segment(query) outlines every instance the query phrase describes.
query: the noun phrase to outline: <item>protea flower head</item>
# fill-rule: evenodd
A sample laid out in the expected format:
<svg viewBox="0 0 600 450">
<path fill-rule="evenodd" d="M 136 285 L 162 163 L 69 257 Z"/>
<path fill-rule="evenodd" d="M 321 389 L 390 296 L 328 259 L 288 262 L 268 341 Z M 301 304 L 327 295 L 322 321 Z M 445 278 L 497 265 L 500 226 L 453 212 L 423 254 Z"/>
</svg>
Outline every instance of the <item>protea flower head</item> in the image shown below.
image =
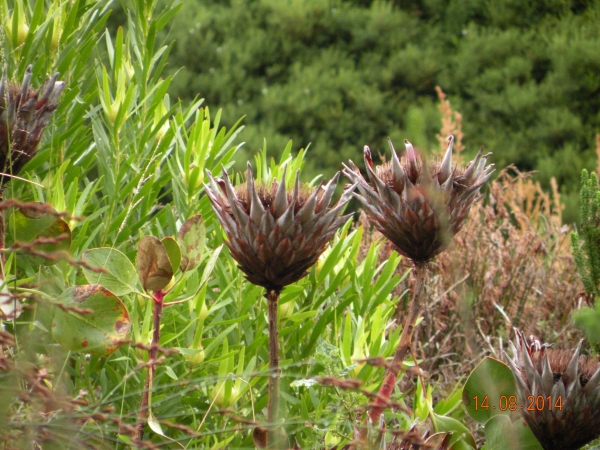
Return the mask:
<svg viewBox="0 0 600 450">
<path fill-rule="evenodd" d="M 519 330 L 515 329 L 517 337 L 516 346 L 511 343 L 514 358 L 507 358 L 514 377 L 520 404 L 524 406 L 522 413 L 525 420 L 540 443 L 545 450 L 575 450 L 600 436 L 600 362 L 580 355 L 582 339 L 574 351 L 550 349 L 548 344 L 540 345 L 539 341 L 528 342 Z M 544 403 L 543 408 L 538 407 L 541 403 L 529 408 L 534 399 Z"/>
<path fill-rule="evenodd" d="M 8 80 L 5 72 L 0 82 L 0 189 L 8 180 L 10 175 L 17 175 L 24 165 L 35 156 L 42 134 L 58 104 L 57 100 L 65 85 L 63 81 L 57 81 L 58 73 L 45 82 L 43 86 L 36 90 L 31 87 L 32 69 L 30 65 L 26 70 L 22 85 Z"/>
<path fill-rule="evenodd" d="M 405 140 L 406 154 L 399 159 L 390 139 L 388 140 L 392 155 L 392 160 L 374 168 L 370 150 L 365 146 L 364 157 L 369 182 L 365 180 L 356 166 L 350 160 L 350 167 L 344 165 L 344 174 L 358 185 L 359 194 L 353 194 L 364 206 L 371 222 L 379 232 L 392 242 L 398 252 L 409 258 L 416 264 L 423 264 L 433 258 L 448 246 L 452 238 L 460 229 L 472 204 L 481 198 L 480 188 L 490 177 L 493 172 L 493 165 L 485 165 L 490 154 L 482 155 L 482 148 L 474 160 L 469 163 L 466 168 L 452 167 L 452 156 L 453 136 L 448 139 L 448 148 L 442 161 L 425 161 L 409 142 Z"/>
<path fill-rule="evenodd" d="M 329 207 L 339 178 L 339 172 L 325 185 L 320 184 L 315 188 L 301 186 L 297 171 L 293 190 L 287 191 L 285 184 L 285 168 L 281 183 L 274 179 L 270 185 L 262 185 L 255 182 L 249 162 L 245 182 L 234 188 L 224 168 L 223 179 L 214 179 L 207 170 L 210 185 L 206 187 L 206 191 L 228 237 L 227 245 L 246 277 L 251 283 L 279 292 L 286 286 L 304 277 L 309 269 L 317 260 L 337 230 L 350 215 L 340 217 L 340 213 L 350 198 L 353 188 L 347 189 L 335 206 Z"/>
</svg>

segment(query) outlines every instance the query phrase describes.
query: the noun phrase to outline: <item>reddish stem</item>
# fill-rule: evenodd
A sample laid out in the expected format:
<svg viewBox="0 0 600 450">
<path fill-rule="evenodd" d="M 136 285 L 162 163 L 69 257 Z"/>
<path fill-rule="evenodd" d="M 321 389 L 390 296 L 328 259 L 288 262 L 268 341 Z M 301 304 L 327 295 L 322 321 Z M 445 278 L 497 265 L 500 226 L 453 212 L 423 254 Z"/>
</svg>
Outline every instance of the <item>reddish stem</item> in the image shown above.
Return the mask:
<svg viewBox="0 0 600 450">
<path fill-rule="evenodd" d="M 412 343 L 412 337 L 416 322 L 421 308 L 423 287 L 426 268 L 426 264 L 415 264 L 414 269 L 415 281 L 415 285 L 410 309 L 403 326 L 401 337 L 392 362 L 387 368 L 383 383 L 368 412 L 370 423 L 374 426 L 378 426 L 381 415 L 387 407 L 395 386 L 398 374 L 403 364 L 405 356 Z"/>
<path fill-rule="evenodd" d="M 280 448 L 280 441 L 277 428 L 278 424 L 279 397 L 280 393 L 279 345 L 278 344 L 278 306 L 279 292 L 275 290 L 268 290 L 266 296 L 268 307 L 269 335 L 269 354 L 270 358 L 269 362 L 268 397 L 267 419 L 269 427 L 267 435 L 267 448 Z"/>
<path fill-rule="evenodd" d="M 5 219 L 4 209 L 0 209 L 0 249 L 3 250 L 5 249 L 5 232 L 6 228 Z M 6 261 L 6 256 L 4 252 L 0 252 L 0 258 L 2 271 L 1 272 L 2 282 L 4 279 L 4 268 Z M 0 202 L 4 201 L 3 200 L 3 188 L 0 187 Z"/>
<path fill-rule="evenodd" d="M 154 302 L 153 321 L 153 338 L 148 354 L 149 358 L 148 363 L 148 375 L 146 379 L 145 386 L 140 405 L 137 422 L 137 438 L 139 442 L 142 442 L 149 403 L 150 385 L 154 379 L 158 354 L 160 335 L 160 325 L 164 303 L 165 291 L 161 290 L 154 292 L 153 298 Z"/>
</svg>

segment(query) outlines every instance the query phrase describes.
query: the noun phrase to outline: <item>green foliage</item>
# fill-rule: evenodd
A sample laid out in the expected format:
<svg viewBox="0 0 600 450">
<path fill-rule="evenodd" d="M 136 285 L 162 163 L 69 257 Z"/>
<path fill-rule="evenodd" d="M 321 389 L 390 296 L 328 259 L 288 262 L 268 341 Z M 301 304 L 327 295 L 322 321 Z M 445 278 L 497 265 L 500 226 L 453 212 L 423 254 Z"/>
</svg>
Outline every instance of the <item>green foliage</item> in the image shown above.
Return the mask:
<svg viewBox="0 0 600 450">
<path fill-rule="evenodd" d="M 211 104 L 224 108 L 223 122 L 230 124 L 245 114 L 249 124 L 243 136 L 249 147 L 244 159 L 261 146 L 266 136 L 273 148 L 283 148 L 289 137 L 302 145 L 311 143 L 310 172 L 332 174 L 342 161 L 350 158 L 359 163 L 363 144 L 383 151 L 386 137 L 409 140 L 425 150 L 436 149 L 439 118 L 434 87 L 439 84 L 463 117 L 466 148 L 473 153 L 482 145 L 494 153 L 494 162 L 501 168 L 514 162 L 522 170 L 539 170 L 539 178 L 547 187 L 551 177 L 556 177 L 563 194 L 576 192 L 579 171 L 596 167 L 594 137 L 600 125 L 598 114 L 600 74 L 598 2 L 550 1 L 527 3 L 513 0 L 489 1 L 475 0 L 465 1 L 431 0 L 417 2 L 395 1 L 290 0 L 228 1 L 186 2 L 183 14 L 177 16 L 169 34 L 176 39 L 171 58 L 173 70 L 181 70 L 170 91 L 188 100 L 200 93 Z M 576 221 L 573 197 L 565 196 L 569 203 L 564 213 L 566 222 Z"/>
<path fill-rule="evenodd" d="M 600 301 L 592 307 L 585 307 L 578 311 L 574 312 L 573 317 L 574 323 L 579 329 L 583 330 L 586 336 L 593 344 L 596 351 L 599 349 L 598 345 L 600 342 Z"/>
<path fill-rule="evenodd" d="M 52 326 L 52 336 L 65 348 L 72 351 L 84 351 L 96 355 L 104 357 L 108 356 L 116 351 L 121 341 L 127 337 L 130 327 L 130 319 L 126 308 L 122 301 L 113 293 L 100 285 L 84 285 L 72 287 L 63 292 L 55 301 L 62 306 L 55 310 Z M 91 313 L 83 314 L 78 310 L 89 309 Z"/>
<path fill-rule="evenodd" d="M 95 248 L 84 251 L 81 259 L 90 265 L 82 268 L 84 276 L 90 284 L 100 284 L 118 296 L 126 295 L 135 291 L 136 283 L 136 272 L 134 266 L 124 254 L 118 250 L 113 248 Z"/>
<path fill-rule="evenodd" d="M 11 245 L 17 242 L 24 244 L 30 244 L 37 240 L 45 238 L 48 239 L 48 243 L 37 245 L 36 250 L 42 254 L 32 258 L 37 264 L 50 265 L 56 263 L 56 260 L 51 258 L 45 258 L 44 253 L 49 255 L 55 252 L 68 251 L 70 247 L 72 238 L 70 228 L 66 221 L 60 218 L 56 210 L 50 206 L 42 203 L 34 203 L 28 207 L 22 207 L 13 211 L 8 220 L 9 228 L 9 234 L 6 236 L 7 244 Z M 38 211 L 35 207 L 42 207 L 44 211 Z"/>
<path fill-rule="evenodd" d="M 572 244 L 572 250 L 582 283 L 589 298 L 593 301 L 597 298 L 600 293 L 600 192 L 598 185 L 598 181 L 595 173 L 588 174 L 587 170 L 583 170 L 581 177 L 580 208 L 581 224 L 579 232 L 574 232 L 571 234 Z M 580 243 L 580 238 L 583 238 L 583 243 Z"/>
<path fill-rule="evenodd" d="M 60 73 L 67 86 L 35 156 L 4 189 L 8 231 L 1 294 L 11 302 L 0 302 L 0 442 L 8 447 L 127 448 L 138 445 L 133 428 L 140 419 L 147 446 L 183 446 L 191 448 L 247 448 L 252 446 L 251 430 L 262 422 L 267 404 L 268 332 L 264 291 L 246 282 L 225 246 L 223 232 L 203 191 L 205 171 L 216 174 L 237 167 L 236 181 L 267 133 L 276 158 L 267 156 L 266 145 L 255 157 L 255 175 L 264 182 L 286 175 L 288 186 L 305 163 L 323 168 L 353 154 L 362 138 L 375 143 L 390 131 L 421 139 L 426 148 L 438 122 L 432 92 L 444 49 L 428 47 L 416 37 L 420 22 L 410 13 L 381 2 L 358 6 L 334 1 L 280 1 L 186 3 L 215 26 L 197 45 L 192 62 L 233 69 L 219 77 L 202 75 L 211 85 L 211 100 L 225 107 L 213 113 L 196 97 L 185 105 L 168 95 L 174 82 L 196 86 L 187 71 L 164 76 L 172 44 L 161 39 L 182 3 L 176 0 L 124 0 L 113 31 L 105 27 L 111 10 L 104 1 L 89 0 L 59 3 L 0 0 L 0 58 L 12 80 L 22 79 L 26 66 L 33 64 L 33 86 L 39 86 L 47 74 Z M 304 448 L 346 445 L 355 433 L 357 415 L 379 387 L 386 359 L 391 359 L 400 337 L 396 308 L 405 293 L 395 289 L 407 276 L 396 253 L 381 261 L 382 242 L 364 243 L 366 230 L 347 221 L 306 278 L 284 289 L 280 297 L 280 343 L 283 386 L 281 409 L 287 434 Z M 474 439 L 465 424 L 459 388 L 434 406 L 434 387 L 420 382 L 413 394 L 396 390 L 392 399 L 404 406 L 385 414 L 394 432 L 409 430 L 417 420 L 432 425 L 440 439 L 447 432 L 454 449 L 475 447 Z M 239 141 L 241 106 L 254 97 L 263 99 L 248 112 L 248 135 L 257 137 L 248 153 Z M 293 156 L 289 136 L 314 139 L 316 156 L 305 159 L 306 149 Z M 152 388 L 146 415 L 138 419 L 145 386 Z M 243 50 L 225 42 L 228 35 L 245 40 Z M 256 22 L 258 26 L 247 34 L 242 24 Z M 243 60 L 244 71 L 233 70 L 235 60 Z M 155 311 L 159 300 L 165 303 L 161 318 Z M 160 330 L 159 348 L 149 345 Z M 409 358 L 405 368 L 414 368 L 417 362 Z M 150 377 L 147 367 L 155 364 L 156 372 Z M 266 30 L 276 28 L 275 40 Z"/>
<path fill-rule="evenodd" d="M 469 414 L 474 420 L 483 425 L 492 417 L 499 414 L 511 414 L 510 410 L 500 407 L 500 398 L 504 396 L 507 398 L 516 393 L 513 376 L 509 367 L 494 358 L 487 357 L 476 366 L 469 376 L 463 389 L 463 402 Z M 486 406 L 482 407 L 483 402 Z"/>
<path fill-rule="evenodd" d="M 200 93 L 212 103 L 223 106 L 226 120 L 245 114 L 249 123 L 244 136 L 251 152 L 260 147 L 267 135 L 271 146 L 282 149 L 290 136 L 298 143 L 312 142 L 311 153 L 317 156 L 308 159 L 313 174 L 324 169 L 328 175 L 338 169 L 340 161 L 351 157 L 355 160 L 365 142 L 383 148 L 384 139 L 391 130 L 403 137 L 417 137 L 406 127 L 402 126 L 409 104 L 399 99 L 418 100 L 413 87 L 424 80 L 413 77 L 411 86 L 402 86 L 402 78 L 417 73 L 405 63 L 421 64 L 422 58 L 418 48 L 401 49 L 416 33 L 407 31 L 418 27 L 415 19 L 383 2 L 379 2 L 368 10 L 352 7 L 344 3 L 326 0 L 309 2 L 235 1 L 228 4 L 222 2 L 188 3 L 185 7 L 186 17 L 178 16 L 170 34 L 176 38 L 174 64 L 185 67 L 173 86 L 174 92 L 188 98 Z M 409 106 L 416 109 L 413 115 L 424 121 L 427 133 L 419 133 L 419 137 L 434 136 L 439 117 L 431 98 L 419 100 Z M 436 67 L 429 64 L 429 70 L 435 71 Z M 390 67 L 379 68 L 384 63 Z M 432 93 L 434 85 L 429 82 Z"/>
<path fill-rule="evenodd" d="M 509 448 L 517 450 L 541 450 L 542 448 L 540 444 L 522 418 L 512 422 L 508 416 L 504 415 L 497 415 L 492 418 L 486 423 L 485 430 L 486 443 L 485 450 L 499 450 Z"/>
<path fill-rule="evenodd" d="M 580 278 L 584 286 L 588 302 L 595 304 L 593 308 L 585 307 L 575 313 L 573 317 L 577 327 L 583 330 L 587 337 L 597 346 L 600 341 L 600 314 L 597 301 L 600 291 L 600 190 L 595 172 L 589 173 L 583 169 L 581 176 L 580 208 L 581 224 L 579 232 L 571 232 L 572 250 Z"/>
<path fill-rule="evenodd" d="M 179 230 L 178 235 L 178 240 L 180 251 L 179 258 L 180 262 L 174 266 L 179 266 L 182 271 L 194 270 L 200 264 L 205 248 L 206 228 L 201 215 L 197 214 L 185 221 Z M 163 239 L 163 244 L 166 242 Z"/>
<path fill-rule="evenodd" d="M 24 11 L 29 30 L 24 43 L 1 39 L 9 77 L 20 80 L 28 63 L 33 62 L 34 85 L 41 83 L 46 73 L 60 72 L 67 85 L 34 159 L 5 187 L 5 198 L 34 203 L 34 211 L 48 212 L 42 219 L 21 218 L 17 209 L 7 214 L 9 244 L 20 244 L 8 251 L 2 294 L 12 296 L 10 304 L 2 304 L 2 326 L 16 340 L 10 351 L 16 368 L 35 362 L 54 389 L 45 397 L 64 405 L 63 414 L 46 415 L 43 402 L 24 409 L 19 394 L 32 382 L 31 371 L 0 371 L 0 434 L 3 443 L 31 445 L 32 440 L 67 448 L 79 448 L 83 442 L 125 449 L 136 440 L 128 427 L 135 426 L 147 377 L 148 348 L 154 331 L 153 314 L 155 300 L 145 289 L 165 294 L 160 329 L 160 360 L 152 381 L 144 438 L 159 445 L 172 445 L 174 440 L 193 448 L 250 447 L 252 424 L 264 419 L 268 365 L 266 308 L 262 290 L 247 283 L 224 246 L 224 234 L 202 191 L 205 169 L 215 174 L 243 159 L 237 126 L 221 127 L 221 111 L 211 114 L 199 99 L 185 107 L 168 96 L 172 76 L 162 77 L 170 48 L 156 36 L 182 4 L 175 2 L 158 5 L 151 1 L 123 2 L 123 23 L 111 33 L 104 28 L 109 12 L 102 2 L 76 2 L 68 8 L 53 9 L 40 0 Z M 281 292 L 281 365 L 283 372 L 282 417 L 286 418 L 286 431 L 304 447 L 322 447 L 324 442 L 349 442 L 357 409 L 367 402 L 364 392 L 329 387 L 316 381 L 317 376 L 357 380 L 370 392 L 378 387 L 383 369 L 365 363 L 364 358 L 391 357 L 402 329 L 389 329 L 398 298 L 392 291 L 406 274 L 400 274 L 398 255 L 377 264 L 380 242 L 369 247 L 366 260 L 360 257 L 363 232 L 348 222 L 308 277 Z M 293 156 L 290 141 L 275 159 L 267 157 L 266 148 L 256 156 L 255 174 L 263 181 L 282 176 L 285 165 L 288 185 L 304 162 L 305 150 Z M 69 232 L 70 247 L 47 247 L 60 230 Z M 414 419 L 403 411 L 395 416 L 407 428 Z M 3 13 L 12 14 L 22 4 L 9 2 Z"/>
</svg>

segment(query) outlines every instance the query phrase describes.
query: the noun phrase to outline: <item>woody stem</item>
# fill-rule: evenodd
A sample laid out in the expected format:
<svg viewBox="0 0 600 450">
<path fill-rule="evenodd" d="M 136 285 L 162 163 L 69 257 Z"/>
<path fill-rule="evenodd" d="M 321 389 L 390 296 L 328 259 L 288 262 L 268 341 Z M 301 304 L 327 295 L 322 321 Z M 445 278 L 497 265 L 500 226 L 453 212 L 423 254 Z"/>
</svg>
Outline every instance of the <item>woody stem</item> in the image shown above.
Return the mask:
<svg viewBox="0 0 600 450">
<path fill-rule="evenodd" d="M 4 210 L 3 207 L 0 211 L 0 250 L 5 250 L 5 237 L 6 227 Z M 6 261 L 6 256 L 4 252 L 0 252 L 0 258 L 2 271 L 1 275 L 3 281 L 4 279 L 4 268 Z M 0 202 L 4 201 L 3 200 L 3 188 L 0 187 Z"/>
<path fill-rule="evenodd" d="M 267 448 L 279 448 L 278 441 L 278 434 L 277 430 L 279 406 L 280 386 L 279 352 L 278 337 L 278 307 L 279 291 L 273 290 L 268 290 L 266 296 L 268 307 L 269 335 L 269 357 L 268 400 L 267 419 L 269 427 L 267 435 Z"/>
<path fill-rule="evenodd" d="M 414 328 L 422 306 L 422 296 L 424 281 L 426 270 L 426 264 L 415 264 L 414 268 L 415 284 L 411 305 L 403 326 L 401 337 L 392 362 L 387 368 L 383 383 L 368 412 L 369 419 L 373 425 L 377 426 L 382 413 L 386 409 L 395 386 L 398 374 L 403 364 L 405 356 L 411 345 Z"/>
<path fill-rule="evenodd" d="M 139 443 L 143 438 L 145 422 L 150 403 L 152 387 L 156 369 L 156 361 L 158 357 L 158 352 L 160 336 L 160 325 L 164 303 L 165 292 L 161 290 L 154 292 L 153 298 L 154 300 L 153 323 L 153 337 L 151 345 L 148 351 L 148 372 L 138 414 L 137 427 L 137 437 Z"/>
</svg>

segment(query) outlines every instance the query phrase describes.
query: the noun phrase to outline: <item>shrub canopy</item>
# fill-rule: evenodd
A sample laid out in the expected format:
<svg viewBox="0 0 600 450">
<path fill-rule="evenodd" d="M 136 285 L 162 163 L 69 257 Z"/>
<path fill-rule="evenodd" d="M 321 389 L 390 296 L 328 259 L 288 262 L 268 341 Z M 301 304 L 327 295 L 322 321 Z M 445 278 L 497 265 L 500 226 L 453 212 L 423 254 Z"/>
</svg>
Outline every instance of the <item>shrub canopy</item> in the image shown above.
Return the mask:
<svg viewBox="0 0 600 450">
<path fill-rule="evenodd" d="M 176 39 L 171 68 L 185 67 L 173 83 L 172 92 L 187 100 L 199 95 L 212 105 L 223 107 L 226 122 L 231 123 L 246 114 L 246 152 L 253 154 L 267 139 L 271 148 L 282 149 L 290 137 L 300 147 L 311 143 L 312 169 L 332 174 L 344 159 L 360 160 L 363 144 L 384 153 L 387 135 L 396 140 L 407 138 L 425 150 L 438 146 L 433 137 L 440 126 L 435 86 L 439 85 L 449 96 L 454 108 L 463 113 L 465 142 L 471 157 L 481 145 L 494 152 L 494 160 L 500 168 L 515 162 L 521 170 L 539 170 L 539 180 L 547 186 L 551 177 L 556 175 L 568 207 L 565 212 L 566 220 L 576 220 L 576 192 L 581 168 L 595 166 L 594 138 L 600 127 L 600 70 L 598 2 L 574 1 L 545 1 L 530 3 L 512 0 L 428 1 L 245 0 L 187 2 L 183 12 L 176 17 L 170 35 Z"/>
</svg>

